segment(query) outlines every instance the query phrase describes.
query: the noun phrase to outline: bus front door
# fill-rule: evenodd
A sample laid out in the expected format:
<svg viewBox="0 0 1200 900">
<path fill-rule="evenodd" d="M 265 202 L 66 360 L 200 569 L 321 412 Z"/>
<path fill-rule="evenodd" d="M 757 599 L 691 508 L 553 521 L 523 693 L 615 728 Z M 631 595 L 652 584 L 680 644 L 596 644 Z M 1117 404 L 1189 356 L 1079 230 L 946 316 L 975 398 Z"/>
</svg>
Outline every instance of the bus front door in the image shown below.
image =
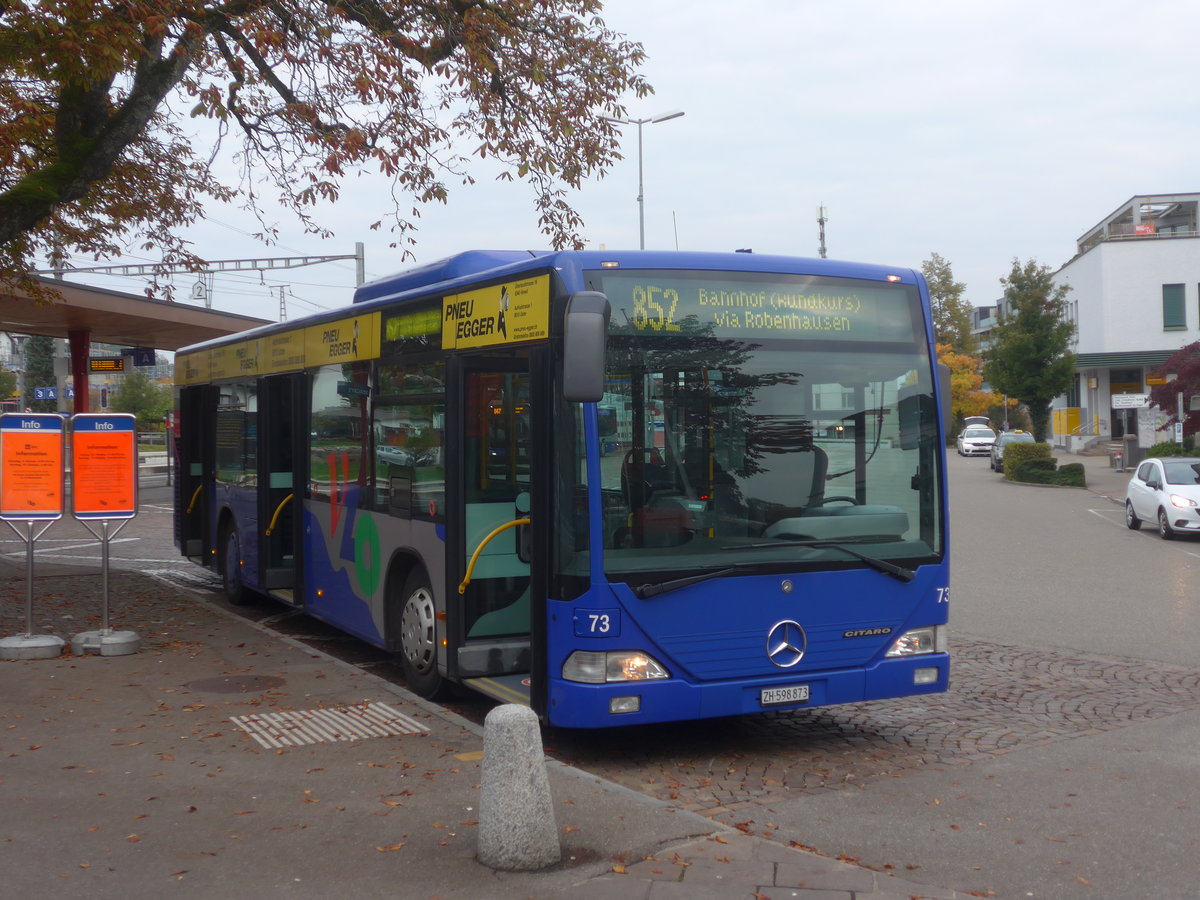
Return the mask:
<svg viewBox="0 0 1200 900">
<path fill-rule="evenodd" d="M 297 486 L 296 460 L 305 458 L 297 449 L 297 411 L 306 407 L 301 375 L 281 375 L 262 378 L 259 385 L 259 521 L 263 530 L 259 537 L 259 583 L 267 594 L 286 603 L 297 605 L 304 592 L 298 590 L 300 575 L 300 522 L 303 497 Z"/>
<path fill-rule="evenodd" d="M 539 525 L 530 514 L 537 463 L 533 455 L 533 420 L 537 410 L 531 402 L 529 367 L 524 360 L 472 360 L 463 362 L 460 416 L 456 416 L 460 440 L 450 442 L 458 459 L 457 499 L 462 515 L 453 518 L 460 524 L 450 542 L 449 584 L 451 633 L 458 679 L 474 689 L 506 702 L 530 704 L 532 666 L 531 627 L 533 611 L 545 607 L 533 596 L 536 585 L 531 584 L 531 560 L 538 542 L 534 537 Z"/>
</svg>

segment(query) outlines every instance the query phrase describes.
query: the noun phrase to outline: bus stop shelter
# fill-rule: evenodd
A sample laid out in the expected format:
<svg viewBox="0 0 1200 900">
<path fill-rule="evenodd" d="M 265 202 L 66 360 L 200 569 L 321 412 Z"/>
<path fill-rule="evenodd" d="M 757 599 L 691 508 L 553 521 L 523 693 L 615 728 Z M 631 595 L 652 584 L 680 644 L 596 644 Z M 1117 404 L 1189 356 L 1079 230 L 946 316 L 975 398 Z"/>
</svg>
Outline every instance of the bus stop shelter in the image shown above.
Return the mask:
<svg viewBox="0 0 1200 900">
<path fill-rule="evenodd" d="M 67 339 L 70 347 L 71 374 L 76 385 L 86 385 L 90 374 L 89 357 L 92 342 L 167 351 L 267 324 L 268 320 L 52 279 L 41 279 L 58 293 L 58 299 L 50 302 L 38 302 L 21 293 L 0 288 L 0 329 L 17 334 L 42 335 Z M 75 390 L 73 413 L 88 412 L 88 390 Z"/>
</svg>

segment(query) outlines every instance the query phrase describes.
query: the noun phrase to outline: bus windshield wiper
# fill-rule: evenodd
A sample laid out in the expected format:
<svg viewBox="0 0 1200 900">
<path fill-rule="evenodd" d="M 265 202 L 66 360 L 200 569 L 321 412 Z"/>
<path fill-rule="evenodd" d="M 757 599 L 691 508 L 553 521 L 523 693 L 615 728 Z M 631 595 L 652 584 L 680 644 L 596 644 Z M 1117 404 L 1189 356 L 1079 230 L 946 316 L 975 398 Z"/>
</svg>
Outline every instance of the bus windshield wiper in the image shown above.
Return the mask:
<svg viewBox="0 0 1200 900">
<path fill-rule="evenodd" d="M 860 539 L 845 541 L 838 541 L 822 539 L 806 539 L 786 540 L 727 546 L 721 549 L 726 550 L 759 549 L 782 547 L 808 547 L 839 550 L 865 563 L 871 568 L 905 582 L 911 582 L 915 577 L 915 571 L 887 561 L 863 554 L 846 545 L 850 543 L 879 543 L 874 539 Z"/>
<path fill-rule="evenodd" d="M 732 566 L 721 569 L 692 576 L 656 583 L 649 583 L 633 588 L 634 593 L 640 598 L 644 599 L 656 596 L 670 591 L 722 577 L 733 573 L 742 567 Z"/>
</svg>

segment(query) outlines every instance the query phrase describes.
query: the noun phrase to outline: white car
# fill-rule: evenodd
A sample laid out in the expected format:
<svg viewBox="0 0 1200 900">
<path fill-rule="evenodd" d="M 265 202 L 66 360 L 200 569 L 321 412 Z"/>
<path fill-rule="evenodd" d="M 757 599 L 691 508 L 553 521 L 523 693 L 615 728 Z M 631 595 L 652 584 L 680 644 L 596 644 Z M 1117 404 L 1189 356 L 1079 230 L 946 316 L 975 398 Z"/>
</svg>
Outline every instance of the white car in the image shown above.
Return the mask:
<svg viewBox="0 0 1200 900">
<path fill-rule="evenodd" d="M 1159 535 L 1165 540 L 1170 540 L 1178 533 L 1200 533 L 1200 457 L 1166 457 L 1148 459 L 1140 464 L 1127 487 L 1125 505 L 1126 525 L 1133 530 L 1138 530 L 1143 522 L 1156 522 Z"/>
<path fill-rule="evenodd" d="M 983 425 L 968 425 L 958 436 L 956 441 L 957 451 L 960 456 L 990 455 L 995 438 L 995 434 L 989 426 Z"/>
</svg>

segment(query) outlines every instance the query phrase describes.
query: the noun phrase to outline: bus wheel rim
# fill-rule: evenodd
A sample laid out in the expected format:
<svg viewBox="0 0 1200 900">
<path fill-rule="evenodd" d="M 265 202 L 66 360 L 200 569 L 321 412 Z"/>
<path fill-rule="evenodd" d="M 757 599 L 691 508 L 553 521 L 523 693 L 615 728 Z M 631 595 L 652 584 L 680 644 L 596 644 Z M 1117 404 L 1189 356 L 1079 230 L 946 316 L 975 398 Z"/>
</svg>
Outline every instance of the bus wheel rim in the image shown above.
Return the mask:
<svg viewBox="0 0 1200 900">
<path fill-rule="evenodd" d="M 423 674 L 432 669 L 435 649 L 435 620 L 432 593 L 424 587 L 411 594 L 405 604 L 401 621 L 402 639 L 404 654 L 414 669 Z"/>
</svg>

